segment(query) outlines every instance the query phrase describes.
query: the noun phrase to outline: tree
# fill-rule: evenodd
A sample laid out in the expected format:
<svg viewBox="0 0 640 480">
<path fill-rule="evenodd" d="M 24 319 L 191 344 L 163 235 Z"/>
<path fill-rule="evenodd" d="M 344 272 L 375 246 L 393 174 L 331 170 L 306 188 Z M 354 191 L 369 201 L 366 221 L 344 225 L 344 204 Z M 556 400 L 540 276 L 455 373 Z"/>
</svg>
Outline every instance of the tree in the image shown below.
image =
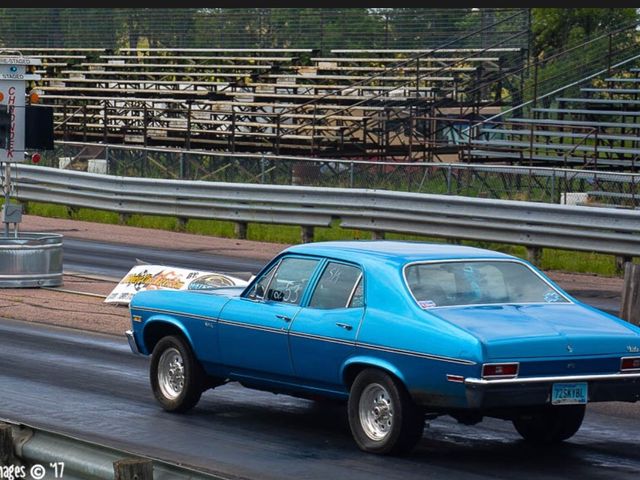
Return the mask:
<svg viewBox="0 0 640 480">
<path fill-rule="evenodd" d="M 635 8 L 533 8 L 532 13 L 532 32 L 534 36 L 533 54 L 537 56 L 541 55 L 548 56 L 549 52 L 560 50 L 581 43 L 588 38 L 598 33 L 631 25 L 638 21 L 638 14 Z"/>
</svg>

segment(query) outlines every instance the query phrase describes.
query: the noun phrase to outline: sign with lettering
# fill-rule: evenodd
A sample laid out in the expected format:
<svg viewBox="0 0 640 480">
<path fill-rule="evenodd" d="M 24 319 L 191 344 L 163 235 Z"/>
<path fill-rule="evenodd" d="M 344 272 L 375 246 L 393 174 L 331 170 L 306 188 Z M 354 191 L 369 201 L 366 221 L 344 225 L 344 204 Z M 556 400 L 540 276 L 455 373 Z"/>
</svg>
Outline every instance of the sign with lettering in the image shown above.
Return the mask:
<svg viewBox="0 0 640 480">
<path fill-rule="evenodd" d="M 236 277 L 220 273 L 201 271 L 157 265 L 137 265 L 132 268 L 105 299 L 105 303 L 117 303 L 128 304 L 133 296 L 141 290 L 160 290 L 164 289 L 183 290 L 205 290 L 222 287 L 246 286 L 249 282 Z"/>
</svg>

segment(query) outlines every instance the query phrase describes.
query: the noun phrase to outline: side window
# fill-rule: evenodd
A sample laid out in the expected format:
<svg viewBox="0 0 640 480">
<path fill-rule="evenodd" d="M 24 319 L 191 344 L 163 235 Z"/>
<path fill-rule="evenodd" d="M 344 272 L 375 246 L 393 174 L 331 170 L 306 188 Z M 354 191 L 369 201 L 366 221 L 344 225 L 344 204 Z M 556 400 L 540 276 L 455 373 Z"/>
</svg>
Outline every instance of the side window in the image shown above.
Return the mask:
<svg viewBox="0 0 640 480">
<path fill-rule="evenodd" d="M 267 287 L 265 298 L 272 301 L 277 301 L 292 304 L 299 304 L 308 283 L 318 263 L 319 260 L 290 257 L 282 260 L 279 265 Z"/>
<path fill-rule="evenodd" d="M 324 309 L 330 309 L 352 307 L 358 307 L 363 305 L 362 296 L 362 283 L 361 279 L 362 273 L 360 269 L 356 267 L 335 262 L 329 262 L 321 276 L 313 293 L 309 306 L 313 308 Z"/>
<path fill-rule="evenodd" d="M 267 288 L 275 271 L 278 264 L 274 264 L 267 272 L 265 272 L 252 288 L 247 295 L 247 298 L 254 300 L 259 300 L 264 299 Z"/>
</svg>

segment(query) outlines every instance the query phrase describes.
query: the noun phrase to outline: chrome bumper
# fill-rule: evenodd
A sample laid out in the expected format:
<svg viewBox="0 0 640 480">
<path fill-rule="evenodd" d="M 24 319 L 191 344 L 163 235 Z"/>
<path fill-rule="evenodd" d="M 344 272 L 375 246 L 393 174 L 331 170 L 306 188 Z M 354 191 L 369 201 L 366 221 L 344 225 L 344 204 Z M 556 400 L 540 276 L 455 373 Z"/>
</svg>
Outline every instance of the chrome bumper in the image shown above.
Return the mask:
<svg viewBox="0 0 640 480">
<path fill-rule="evenodd" d="M 612 381 L 623 380 L 640 379 L 640 373 L 618 373 L 614 374 L 581 375 L 565 376 L 532 377 L 501 379 L 488 379 L 466 378 L 464 381 L 465 385 L 485 386 L 490 385 L 517 385 L 543 383 L 569 382 Z"/>
<path fill-rule="evenodd" d="M 125 333 L 130 348 L 133 353 L 137 355 L 142 355 L 138 347 L 132 330 L 127 330 Z"/>
<path fill-rule="evenodd" d="M 640 373 L 616 373 L 608 374 L 532 377 L 501 379 L 489 379 L 467 378 L 463 381 L 466 388 L 467 405 L 471 408 L 492 408 L 528 406 L 549 404 L 551 400 L 551 388 L 554 383 L 569 383 L 584 382 L 588 383 L 588 402 L 615 401 L 621 401 L 634 402 L 640 400 Z"/>
</svg>

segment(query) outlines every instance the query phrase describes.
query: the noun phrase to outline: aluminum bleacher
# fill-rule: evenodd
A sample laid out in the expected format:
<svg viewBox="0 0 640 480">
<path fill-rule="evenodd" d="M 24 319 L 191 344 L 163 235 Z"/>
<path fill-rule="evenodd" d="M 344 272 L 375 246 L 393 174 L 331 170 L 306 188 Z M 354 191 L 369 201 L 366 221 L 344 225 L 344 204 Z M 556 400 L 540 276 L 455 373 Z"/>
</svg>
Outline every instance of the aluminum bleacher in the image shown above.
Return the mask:
<svg viewBox="0 0 640 480">
<path fill-rule="evenodd" d="M 44 104 L 54 106 L 55 136 L 68 140 L 113 142 L 178 146 L 198 146 L 202 148 L 350 156 L 386 155 L 416 148 L 419 143 L 409 136 L 423 134 L 410 126 L 418 124 L 412 117 L 418 106 L 424 109 L 444 99 L 454 106 L 481 108 L 486 99 L 479 95 L 469 98 L 464 93 L 511 67 L 522 54 L 522 49 L 333 50 L 330 56 L 320 56 L 312 49 L 121 48 L 117 49 L 32 49 L 27 54 L 47 59 L 42 71 L 43 79 L 37 86 Z"/>
<path fill-rule="evenodd" d="M 490 121 L 476 125 L 466 147 L 465 159 L 475 162 L 498 162 L 531 165 L 595 167 L 605 167 L 609 169 L 636 169 L 640 163 L 640 88 L 631 88 L 640 82 L 640 69 L 631 69 L 593 80 L 590 85 L 579 88 L 579 96 L 558 96 L 551 105 L 531 107 L 529 116 Z"/>
</svg>

